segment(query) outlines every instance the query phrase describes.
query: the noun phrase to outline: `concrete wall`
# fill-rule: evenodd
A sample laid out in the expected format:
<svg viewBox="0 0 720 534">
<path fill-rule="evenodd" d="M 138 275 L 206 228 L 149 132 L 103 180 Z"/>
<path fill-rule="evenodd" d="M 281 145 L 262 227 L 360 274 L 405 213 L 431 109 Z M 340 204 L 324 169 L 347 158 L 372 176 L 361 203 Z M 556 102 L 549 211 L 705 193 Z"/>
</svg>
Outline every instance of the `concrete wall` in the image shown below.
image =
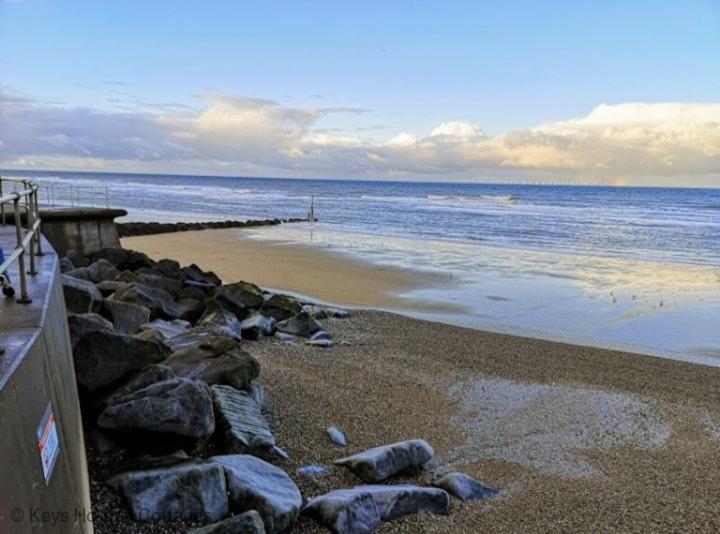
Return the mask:
<svg viewBox="0 0 720 534">
<path fill-rule="evenodd" d="M 60 282 L 57 256 L 45 241 L 45 255 L 38 259 L 38 275 L 30 278 L 29 289 L 33 303 L 24 305 L 7 298 L 0 301 L 0 344 L 6 351 L 0 355 L 0 533 L 16 534 L 41 532 L 66 533 L 92 533 L 88 476 L 80 410 L 63 294 Z M 52 409 L 56 423 L 59 448 L 55 465 L 47 482 L 43 471 L 38 445 L 37 431 L 49 403 Z M 8 251 L 10 241 L 0 228 L 0 244 Z M 9 273 L 17 282 L 17 271 Z"/>
<path fill-rule="evenodd" d="M 74 258 L 80 258 L 106 248 L 120 247 L 119 237 L 114 222 L 114 218 L 126 215 L 125 210 L 92 208 L 64 208 L 64 209 L 41 210 L 42 231 L 59 255 Z"/>
</svg>

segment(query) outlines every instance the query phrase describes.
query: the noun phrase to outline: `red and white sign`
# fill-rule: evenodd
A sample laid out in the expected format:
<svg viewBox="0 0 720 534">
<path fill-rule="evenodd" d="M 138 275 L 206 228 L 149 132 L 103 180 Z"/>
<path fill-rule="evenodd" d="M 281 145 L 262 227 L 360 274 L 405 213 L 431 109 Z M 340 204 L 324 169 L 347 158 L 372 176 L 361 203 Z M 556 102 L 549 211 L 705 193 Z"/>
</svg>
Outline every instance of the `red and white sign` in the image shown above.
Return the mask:
<svg viewBox="0 0 720 534">
<path fill-rule="evenodd" d="M 59 451 L 59 442 L 57 432 L 56 424 L 51 404 L 49 402 L 37 431 L 38 444 L 43 471 L 46 483 L 48 483 L 52 474 L 57 458 Z"/>
</svg>

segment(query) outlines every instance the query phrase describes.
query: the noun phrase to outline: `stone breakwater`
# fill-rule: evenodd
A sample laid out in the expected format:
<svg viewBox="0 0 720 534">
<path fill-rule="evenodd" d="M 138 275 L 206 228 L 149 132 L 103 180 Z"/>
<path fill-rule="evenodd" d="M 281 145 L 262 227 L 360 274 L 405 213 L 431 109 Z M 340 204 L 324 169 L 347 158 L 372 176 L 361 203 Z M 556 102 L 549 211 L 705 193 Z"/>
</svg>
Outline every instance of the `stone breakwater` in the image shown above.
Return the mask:
<svg viewBox="0 0 720 534">
<path fill-rule="evenodd" d="M 307 218 L 289 218 L 285 219 L 249 220 L 245 221 L 233 220 L 206 222 L 181 222 L 175 223 L 141 222 L 116 223 L 117 230 L 120 238 L 126 237 L 178 232 L 209 229 L 240 228 L 250 227 L 271 226 L 285 223 L 306 222 Z"/>
<path fill-rule="evenodd" d="M 409 514 L 449 515 L 451 496 L 462 502 L 495 497 L 496 491 L 461 473 L 444 474 L 429 486 L 393 483 L 397 477 L 435 466 L 435 453 L 430 444 L 419 438 L 359 451 L 338 427 L 318 428 L 318 433 L 327 433 L 327 446 L 349 451 L 327 465 L 312 465 L 299 469 L 308 476 L 332 476 L 332 471 L 345 470 L 355 478 L 355 484 L 307 499 L 283 466 L 290 458 L 268 422 L 259 362 L 246 350 L 249 343 L 268 343 L 271 337 L 284 344 L 306 344 L 333 356 L 336 340 L 328 328 L 328 318 L 352 320 L 349 312 L 269 292 L 247 281 L 225 284 L 213 273 L 168 259 L 154 261 L 141 252 L 108 248 L 81 260 L 61 259 L 62 282 L 87 441 L 96 532 L 285 532 L 291 530 L 301 514 L 340 534 L 372 532 L 381 524 Z"/>
</svg>

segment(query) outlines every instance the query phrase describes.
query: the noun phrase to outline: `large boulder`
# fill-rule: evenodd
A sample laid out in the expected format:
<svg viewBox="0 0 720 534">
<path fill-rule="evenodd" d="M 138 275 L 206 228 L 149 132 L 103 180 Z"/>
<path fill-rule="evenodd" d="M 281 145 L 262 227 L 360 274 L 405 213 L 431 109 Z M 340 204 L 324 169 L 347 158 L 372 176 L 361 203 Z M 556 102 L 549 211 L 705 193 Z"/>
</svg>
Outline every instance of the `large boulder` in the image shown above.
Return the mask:
<svg viewBox="0 0 720 534">
<path fill-rule="evenodd" d="M 285 295 L 276 294 L 271 296 L 268 300 L 263 303 L 260 310 L 263 315 L 274 318 L 277 321 L 283 321 L 299 313 L 302 308 L 301 304 L 295 299 Z"/>
<path fill-rule="evenodd" d="M 219 335 L 226 336 L 238 340 L 242 339 L 240 322 L 235 314 L 229 311 L 216 301 L 211 301 L 208 305 L 202 317 L 197 321 L 197 325 L 207 328 Z"/>
<path fill-rule="evenodd" d="M 187 285 L 182 288 L 177 297 L 179 301 L 183 299 L 192 299 L 200 301 L 204 301 L 206 293 L 203 290 L 196 287 L 187 286 Z"/>
<path fill-rule="evenodd" d="M 171 368 L 161 364 L 151 364 L 142 368 L 134 374 L 121 385 L 113 391 L 108 400 L 114 397 L 120 397 L 145 388 L 150 385 L 159 382 L 169 380 L 176 377 Z"/>
<path fill-rule="evenodd" d="M 174 299 L 177 298 L 182 288 L 182 283 L 172 278 L 161 275 L 138 274 L 138 280 L 141 284 L 167 291 Z"/>
<path fill-rule="evenodd" d="M 265 530 L 262 518 L 256 511 L 252 510 L 241 514 L 233 516 L 223 521 L 202 527 L 189 530 L 186 534 L 265 534 Z"/>
<path fill-rule="evenodd" d="M 275 320 L 272 318 L 264 316 L 260 314 L 255 314 L 243 320 L 240 324 L 242 339 L 257 340 L 264 336 L 272 336 L 275 328 Z"/>
<path fill-rule="evenodd" d="M 114 395 L 109 399 L 105 408 L 98 419 L 98 426 L 103 429 L 117 431 L 140 431 L 198 439 L 208 436 L 214 431 L 215 422 L 209 388 L 203 382 L 181 378 L 173 378 L 168 380 L 153 383 L 141 389 L 122 395 Z"/>
<path fill-rule="evenodd" d="M 222 434 L 224 450 L 229 453 L 238 453 L 261 454 L 271 451 L 275 444 L 275 440 L 265 419 L 262 414 L 259 406 L 249 394 L 235 389 L 229 386 L 216 385 L 211 388 L 218 432 Z"/>
<path fill-rule="evenodd" d="M 136 521 L 179 520 L 201 522 L 218 521 L 228 514 L 228 500 L 224 472 L 218 464 L 193 461 L 170 467 L 121 473 L 109 479 L 108 484 L 124 496 L 130 507 L 133 517 Z"/>
<path fill-rule="evenodd" d="M 113 296 L 113 300 L 141 305 L 147 307 L 151 312 L 151 319 L 159 318 L 168 319 L 175 319 L 180 317 L 181 313 L 171 295 L 166 291 L 162 289 L 150 287 L 139 283 L 134 283 L 121 292 L 116 292 Z"/>
<path fill-rule="evenodd" d="M 70 314 L 68 317 L 68 323 L 71 341 L 71 346 L 74 347 L 78 340 L 90 331 L 99 330 L 113 331 L 113 324 L 98 314 L 94 313 L 85 313 L 81 314 Z"/>
<path fill-rule="evenodd" d="M 106 299 L 100 306 L 100 314 L 114 324 L 116 331 L 126 334 L 134 334 L 139 330 L 140 326 L 144 324 L 149 320 L 150 314 L 150 310 L 144 306 L 127 302 L 118 301 L 110 299 Z"/>
<path fill-rule="evenodd" d="M 256 359 L 240 348 L 239 344 L 229 338 L 218 336 L 208 336 L 196 345 L 172 353 L 165 363 L 180 376 L 198 379 L 210 384 L 224 384 L 243 390 L 248 388 L 252 380 L 258 377 L 260 369 L 259 364 Z M 177 338 L 171 338 L 168 342 L 173 342 Z"/>
<path fill-rule="evenodd" d="M 151 267 L 155 264 L 147 255 L 141 252 L 120 248 L 106 248 L 92 255 L 92 259 L 96 261 L 100 259 L 104 259 L 109 261 L 117 267 L 121 271 L 125 270 L 134 271 L 144 267 Z"/>
<path fill-rule="evenodd" d="M 201 318 L 205 311 L 205 306 L 202 301 L 190 298 L 185 298 L 177 301 L 177 306 L 180 313 L 180 319 L 194 324 Z"/>
<path fill-rule="evenodd" d="M 401 485 L 370 485 L 338 490 L 311 499 L 302 512 L 340 533 L 349 533 L 372 532 L 381 521 L 389 521 L 405 515 L 426 513 L 444 515 L 449 514 L 450 502 L 448 494 L 441 489 L 420 487 L 407 484 Z"/>
<path fill-rule="evenodd" d="M 221 307 L 234 314 L 239 319 L 243 319 L 247 314 L 247 308 L 241 300 L 236 298 L 226 287 L 222 286 L 216 288 L 209 293 L 205 301 L 206 306 L 216 302 Z"/>
<path fill-rule="evenodd" d="M 103 281 L 95 284 L 98 289 L 105 298 L 109 297 L 116 292 L 125 290 L 130 284 L 127 282 L 116 280 L 111 280 L 109 281 Z"/>
<path fill-rule="evenodd" d="M 434 452 L 431 446 L 424 440 L 409 440 L 371 449 L 336 461 L 335 464 L 347 467 L 366 482 L 378 482 L 396 474 L 414 471 L 420 468 L 434 457 Z"/>
<path fill-rule="evenodd" d="M 248 282 L 241 281 L 232 284 L 228 284 L 224 286 L 227 290 L 247 308 L 254 309 L 260 308 L 263 304 L 265 300 L 263 291 L 256 285 Z"/>
<path fill-rule="evenodd" d="M 443 489 L 453 496 L 464 502 L 472 500 L 483 500 L 495 496 L 497 491 L 482 484 L 471 476 L 463 473 L 454 472 L 447 474 L 432 482 L 433 486 Z"/>
<path fill-rule="evenodd" d="M 153 330 L 159 332 L 164 339 L 169 339 L 179 335 L 190 328 L 192 326 L 189 322 L 179 319 L 171 321 L 167 321 L 160 319 L 156 319 L 156 320 L 142 324 L 139 328 L 140 331 Z"/>
<path fill-rule="evenodd" d="M 287 474 L 279 468 L 250 455 L 226 455 L 213 457 L 210 459 L 222 466 L 225 471 L 227 488 L 229 493 L 231 508 L 242 512 L 254 509 L 260 513 L 268 533 L 278 533 L 287 531 L 297 519 L 302 502 L 300 491 Z"/>
<path fill-rule="evenodd" d="M 80 267 L 67 272 L 66 275 L 96 283 L 114 280 L 121 272 L 110 262 L 104 259 L 100 259 L 87 267 Z"/>
<path fill-rule="evenodd" d="M 103 296 L 93 283 L 89 281 L 65 275 L 60 275 L 64 296 L 65 304 L 68 311 L 75 313 L 87 313 L 93 311 L 97 304 L 103 300 Z"/>
<path fill-rule="evenodd" d="M 276 325 L 276 329 L 281 332 L 288 334 L 309 338 L 315 333 L 322 330 L 322 326 L 317 320 L 312 318 L 307 312 L 303 311 L 290 318 L 279 322 Z"/>
<path fill-rule="evenodd" d="M 166 359 L 169 350 L 158 342 L 140 340 L 131 336 L 106 330 L 92 330 L 83 335 L 75 344 L 73 353 L 77 382 L 88 390 L 93 391 L 121 380 L 133 372 L 149 364 L 158 363 Z"/>
<path fill-rule="evenodd" d="M 190 280 L 194 282 L 202 283 L 214 286 L 219 286 L 222 282 L 218 276 L 213 271 L 205 272 L 195 264 L 191 264 L 190 266 L 184 267 L 180 270 L 186 280 Z"/>
</svg>

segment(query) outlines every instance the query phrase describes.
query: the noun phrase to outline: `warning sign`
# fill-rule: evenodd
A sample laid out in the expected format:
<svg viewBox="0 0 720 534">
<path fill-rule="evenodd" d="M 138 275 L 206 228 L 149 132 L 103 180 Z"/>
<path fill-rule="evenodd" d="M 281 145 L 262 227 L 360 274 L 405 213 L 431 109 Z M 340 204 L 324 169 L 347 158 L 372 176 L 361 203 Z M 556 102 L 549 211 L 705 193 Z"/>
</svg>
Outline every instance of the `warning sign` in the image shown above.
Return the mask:
<svg viewBox="0 0 720 534">
<path fill-rule="evenodd" d="M 38 446 L 46 484 L 48 483 L 52 474 L 57 458 L 59 450 L 59 443 L 54 415 L 52 409 L 51 403 L 48 403 L 44 414 L 37 430 Z"/>
</svg>

